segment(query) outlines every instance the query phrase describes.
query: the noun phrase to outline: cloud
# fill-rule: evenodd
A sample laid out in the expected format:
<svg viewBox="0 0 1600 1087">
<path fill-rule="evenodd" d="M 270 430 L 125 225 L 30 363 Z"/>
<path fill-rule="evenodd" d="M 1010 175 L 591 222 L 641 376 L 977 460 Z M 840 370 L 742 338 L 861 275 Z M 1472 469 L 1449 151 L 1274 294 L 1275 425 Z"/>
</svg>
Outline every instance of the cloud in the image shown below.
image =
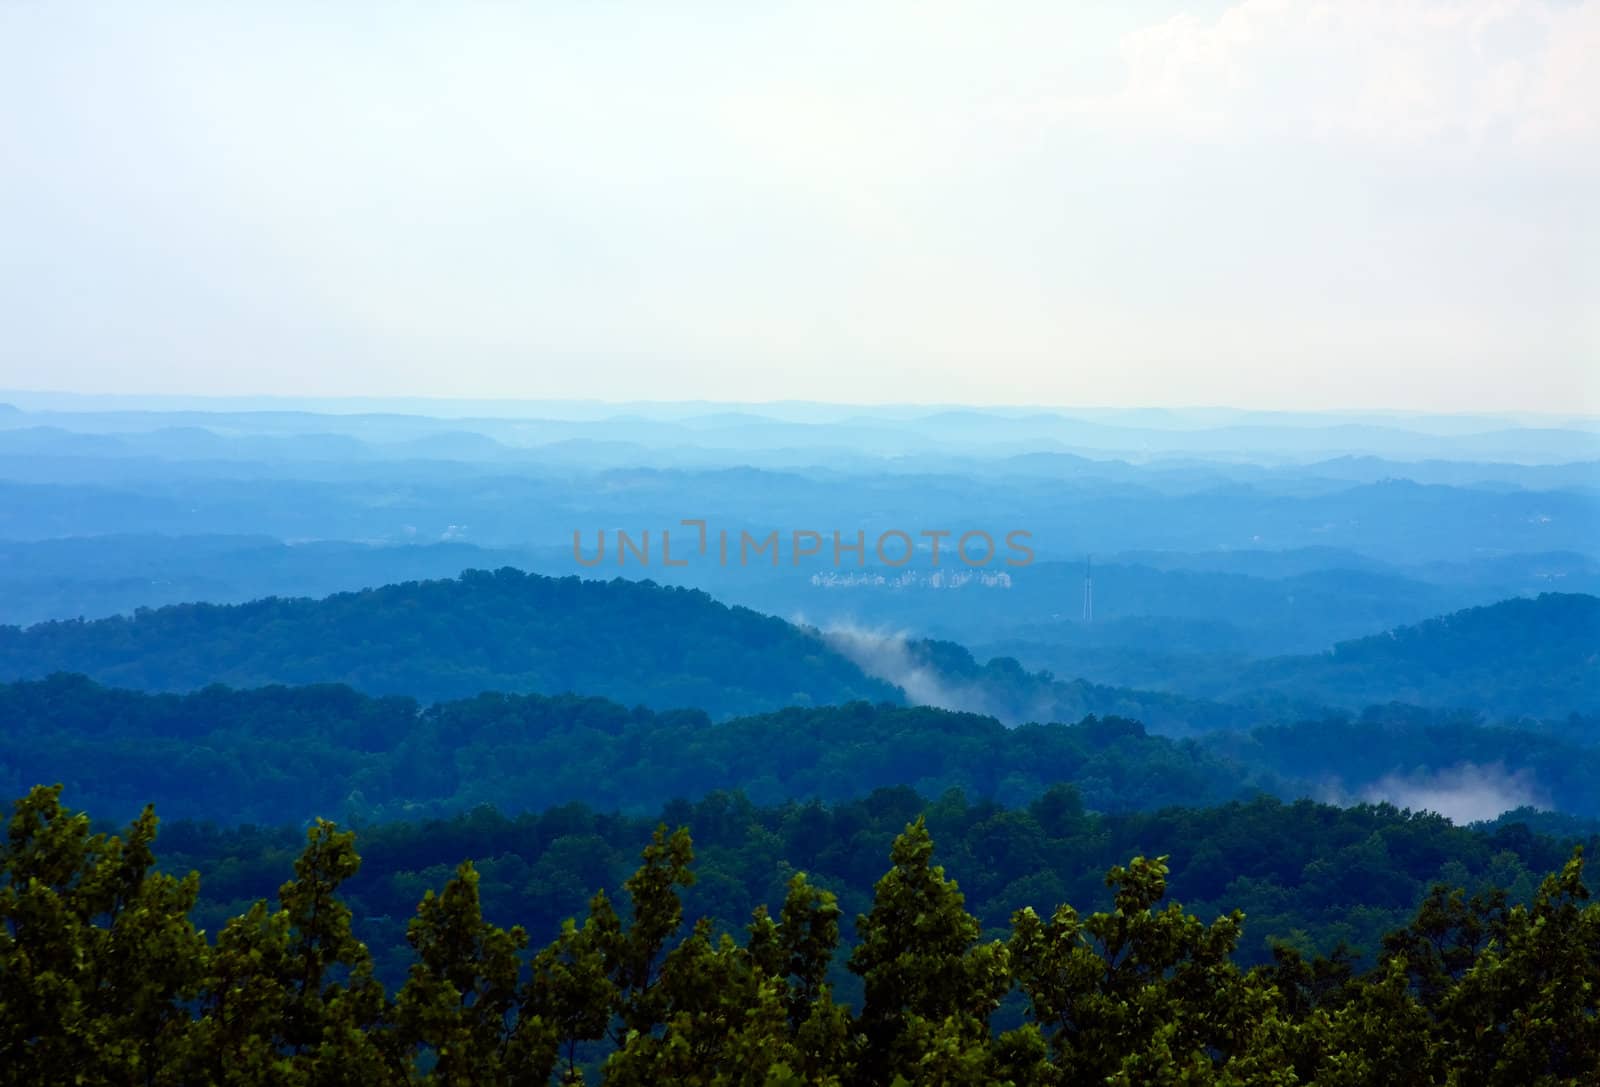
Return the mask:
<svg viewBox="0 0 1600 1087">
<path fill-rule="evenodd" d="M 1445 816 L 1458 824 L 1492 819 L 1506 811 L 1525 806 L 1548 807 L 1549 801 L 1531 773 L 1525 769 L 1510 773 L 1500 764 L 1479 765 L 1465 763 L 1430 773 L 1390 774 L 1363 789 L 1360 798 L 1372 802 L 1388 802 L 1402 808 L 1431 811 Z"/>
<path fill-rule="evenodd" d="M 1418 156 L 1445 151 L 1473 153 L 1492 146 L 1595 161 L 1600 128 L 1600 45 L 1600 2 L 1563 3 L 1546 0 L 1468 0 L 1451 4 L 1416 0 L 1244 0 L 1209 20 L 1183 13 L 1126 34 L 1120 45 L 1126 79 L 1115 92 L 1071 98 L 1064 112 L 1085 119 L 1156 126 L 1193 139 L 1228 142 L 1292 139 L 1356 143 Z"/>
<path fill-rule="evenodd" d="M 1205 16 L 1143 5 L 823 3 L 652 11 L 608 5 L 57 5 L 0 3 L 0 96 L 38 107 L 0 112 L 0 232 L 19 259 L 0 262 L 0 293 L 13 302 L 0 382 L 99 391 L 575 397 L 898 400 L 1067 403 L 1566 410 L 1597 395 L 1593 190 L 1600 157 L 1600 1 L 1244 0 Z"/>
<path fill-rule="evenodd" d="M 938 671 L 918 654 L 914 641 L 903 631 L 869 629 L 847 622 L 832 624 L 820 634 L 825 642 L 868 674 L 900 687 L 912 704 L 992 717 L 1010 727 L 1027 722 L 1057 721 L 1076 711 L 1058 700 L 1050 685 L 1042 683 L 1017 688 L 985 681 L 953 682 L 951 677 Z M 793 620 L 803 626 L 803 617 Z"/>
<path fill-rule="evenodd" d="M 869 675 L 900 687 L 914 704 L 950 710 L 994 715 L 983 692 L 972 687 L 950 684 L 912 654 L 906 632 L 900 631 L 888 632 L 864 628 L 851 624 L 834 624 L 821 633 L 822 639 Z"/>
</svg>

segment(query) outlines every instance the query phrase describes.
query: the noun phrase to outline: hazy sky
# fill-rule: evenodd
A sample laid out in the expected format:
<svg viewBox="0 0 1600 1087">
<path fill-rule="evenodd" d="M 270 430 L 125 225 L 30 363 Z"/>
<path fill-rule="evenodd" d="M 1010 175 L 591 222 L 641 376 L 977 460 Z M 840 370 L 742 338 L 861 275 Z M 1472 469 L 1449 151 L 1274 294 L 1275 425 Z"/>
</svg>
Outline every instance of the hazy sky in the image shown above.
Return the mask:
<svg viewBox="0 0 1600 1087">
<path fill-rule="evenodd" d="M 132 392 L 832 400 L 1600 411 L 1600 1 L 1121 3 L 515 3 L 511 2 L 170 4 L 0 0 L 0 387 Z"/>
</svg>

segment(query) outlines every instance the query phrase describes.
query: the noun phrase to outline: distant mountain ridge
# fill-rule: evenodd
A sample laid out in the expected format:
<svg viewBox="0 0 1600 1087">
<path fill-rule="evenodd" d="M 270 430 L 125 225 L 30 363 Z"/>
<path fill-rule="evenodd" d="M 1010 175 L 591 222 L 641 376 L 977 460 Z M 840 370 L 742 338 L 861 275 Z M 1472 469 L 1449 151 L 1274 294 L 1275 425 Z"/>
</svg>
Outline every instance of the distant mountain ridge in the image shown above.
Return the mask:
<svg viewBox="0 0 1600 1087">
<path fill-rule="evenodd" d="M 1600 713 L 1600 597 L 1574 593 L 1546 593 L 1462 610 L 1362 638 L 1343 641 L 1323 653 L 1279 656 L 1251 661 L 1226 654 L 1149 654 L 1151 667 L 1165 663 L 1171 672 L 1143 689 L 1086 682 L 1072 667 L 1076 655 L 1092 664 L 1118 649 L 1057 647 L 1052 656 L 1063 679 L 1001 653 L 981 664 L 968 649 L 945 640 L 903 640 L 897 648 L 880 640 L 839 644 L 869 671 L 896 682 L 913 696 L 944 707 L 991 714 L 1011 722 L 1075 719 L 1089 713 L 1135 717 L 1159 732 L 1177 735 L 1250 726 L 1390 703 L 1468 710 L 1491 718 L 1559 718 Z"/>
<path fill-rule="evenodd" d="M 978 659 L 959 641 L 814 631 L 747 608 L 723 604 L 702 591 L 639 581 L 547 577 L 507 568 L 306 599 L 267 598 L 240 604 L 187 604 L 139 610 L 133 616 L 0 628 L 0 682 L 77 671 L 101 682 L 143 690 L 184 691 L 219 683 L 234 685 L 345 683 L 374 695 L 401 694 L 431 702 L 495 691 L 550 694 L 577 692 L 655 708 L 698 707 L 715 718 L 858 700 L 920 703 L 990 714 L 1008 722 L 1076 720 L 1090 713 L 1138 718 L 1158 732 L 1179 735 L 1242 727 L 1391 702 L 1469 709 L 1491 717 L 1555 717 L 1600 711 L 1600 597 L 1572 593 L 1513 599 L 1338 643 L 1327 652 L 1249 660 L 1225 651 L 1208 654 L 1165 652 L 1161 646 L 1055 646 L 1044 668 L 1027 644 Z M 1132 683 L 1093 679 L 1107 654 L 1130 654 Z M 1345 573 L 1332 590 L 1353 580 L 1381 589 L 1392 575 Z M 1284 584 L 1314 584 L 1325 575 L 1302 575 Z"/>
<path fill-rule="evenodd" d="M 1267 691 L 1349 707 L 1380 701 L 1459 706 L 1494 715 L 1561 716 L 1600 709 L 1600 597 L 1569 593 L 1546 593 L 1463 610 L 1383 633 L 1339 643 L 1323 654 L 1273 658 L 1248 665 L 1232 682 L 1203 693 L 1230 700 Z"/>
<path fill-rule="evenodd" d="M 467 572 L 458 578 L 409 582 L 318 599 L 269 598 L 236 605 L 184 604 L 92 621 L 42 623 L 25 629 L 0 626 L 0 678 L 36 678 L 60 671 L 81 672 L 105 683 L 156 691 L 193 690 L 216 682 L 240 686 L 342 682 L 372 694 L 405 694 L 427 701 L 473 696 L 485 690 L 554 694 L 573 691 L 662 708 L 695 706 L 716 717 L 854 700 L 902 702 L 900 690 L 868 675 L 806 631 L 774 617 L 720 603 L 702 592 L 641 582 L 551 578 L 509 569 Z"/>
<path fill-rule="evenodd" d="M 7 391 L 11 410 L 0 413 L 13 426 L 35 426 L 131 435 L 162 429 L 212 426 L 241 435 L 338 434 L 380 444 L 448 432 L 472 432 L 512 446 L 532 446 L 559 439 L 622 440 L 657 449 L 686 445 L 748 453 L 780 447 L 871 449 L 903 455 L 952 445 L 1024 452 L 1237 457 L 1246 450 L 1271 458 L 1318 459 L 1370 455 L 1401 459 L 1504 460 L 1528 464 L 1600 458 L 1600 430 L 1591 418 L 1453 417 L 1383 413 L 1297 413 L 1234 411 L 1100 411 L 1079 409 L 935 407 L 930 406 L 573 404 L 488 402 L 443 405 L 401 401 L 204 400 L 176 398 L 77 397 Z"/>
</svg>

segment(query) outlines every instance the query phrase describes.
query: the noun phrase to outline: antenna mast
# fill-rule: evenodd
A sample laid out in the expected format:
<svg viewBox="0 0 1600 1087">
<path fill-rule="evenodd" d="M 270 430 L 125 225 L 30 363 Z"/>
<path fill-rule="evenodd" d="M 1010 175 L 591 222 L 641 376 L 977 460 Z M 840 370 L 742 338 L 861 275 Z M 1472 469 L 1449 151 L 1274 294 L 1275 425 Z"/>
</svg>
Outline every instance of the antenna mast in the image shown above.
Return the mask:
<svg viewBox="0 0 1600 1087">
<path fill-rule="evenodd" d="M 1093 593 L 1092 570 L 1092 555 L 1086 556 L 1083 605 L 1083 621 L 1087 624 L 1093 622 Z"/>
</svg>

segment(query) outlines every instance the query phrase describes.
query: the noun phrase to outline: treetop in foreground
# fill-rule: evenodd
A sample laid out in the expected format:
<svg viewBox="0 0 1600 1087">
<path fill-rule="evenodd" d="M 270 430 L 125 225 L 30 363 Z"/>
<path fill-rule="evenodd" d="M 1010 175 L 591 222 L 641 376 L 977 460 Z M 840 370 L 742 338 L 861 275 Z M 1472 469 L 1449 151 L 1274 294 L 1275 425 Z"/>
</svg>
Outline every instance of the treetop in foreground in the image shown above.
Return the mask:
<svg viewBox="0 0 1600 1087">
<path fill-rule="evenodd" d="M 920 817 L 900 834 L 851 948 L 842 947 L 837 900 L 797 871 L 776 915 L 761 907 L 738 936 L 685 917 L 680 891 L 695 879 L 689 831 L 659 828 L 615 900 L 602 891 L 546 945 L 531 951 L 528 932 L 486 922 L 471 861 L 420 902 L 407 930 L 413 958 L 398 993 L 384 991 L 339 890 L 360 868 L 354 834 L 319 819 L 275 904 L 259 901 L 209 936 L 190 922 L 200 877 L 176 878 L 155 869 L 156 817 L 148 810 L 120 836 L 101 834 L 61 803 L 60 789 L 39 787 L 15 804 L 0 856 L 0 1082 L 20 1084 L 535 1084 L 562 1083 L 741 1085 L 1395 1084 L 1510 1085 L 1594 1084 L 1600 1067 L 1600 906 L 1590 902 L 1579 851 L 1524 905 L 1438 886 L 1409 926 L 1391 934 L 1374 969 L 1358 974 L 1346 956 L 1309 960 L 1283 947 L 1271 964 L 1244 971 L 1232 957 L 1245 919 L 1237 912 L 1206 923 L 1166 900 L 1167 859 L 1138 857 L 1106 874 L 1113 908 L 1084 916 L 1068 905 L 1016 911 L 1006 937 L 986 939 L 957 885 L 934 860 L 934 842 Z M 833 996 L 840 967 L 859 978 L 863 999 L 853 1008 Z"/>
</svg>

